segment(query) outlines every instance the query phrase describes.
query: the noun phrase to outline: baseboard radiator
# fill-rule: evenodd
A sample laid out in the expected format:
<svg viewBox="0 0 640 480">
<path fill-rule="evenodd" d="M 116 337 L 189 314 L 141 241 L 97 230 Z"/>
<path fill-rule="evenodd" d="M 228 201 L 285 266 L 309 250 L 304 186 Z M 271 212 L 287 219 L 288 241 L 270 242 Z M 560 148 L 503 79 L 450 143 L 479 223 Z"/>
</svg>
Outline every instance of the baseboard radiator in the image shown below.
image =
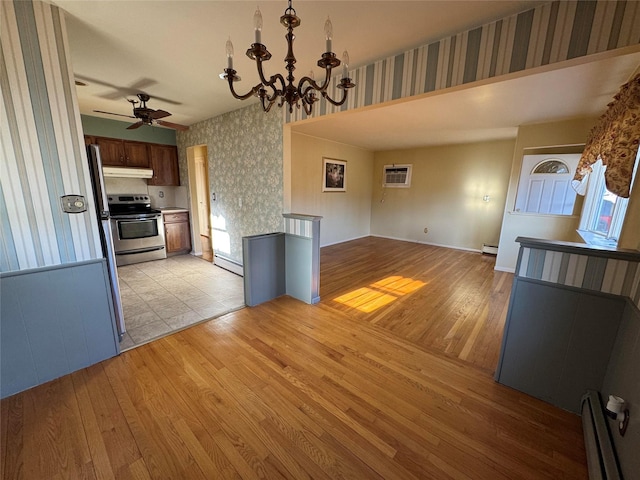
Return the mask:
<svg viewBox="0 0 640 480">
<path fill-rule="evenodd" d="M 228 258 L 222 256 L 216 253 L 214 255 L 214 264 L 240 276 L 243 276 L 244 274 L 243 266 L 240 264 Z"/>
<path fill-rule="evenodd" d="M 599 392 L 590 390 L 582 397 L 581 412 L 585 446 L 590 480 L 623 480 L 620 472 L 614 447 L 604 413 L 604 407 Z"/>
</svg>

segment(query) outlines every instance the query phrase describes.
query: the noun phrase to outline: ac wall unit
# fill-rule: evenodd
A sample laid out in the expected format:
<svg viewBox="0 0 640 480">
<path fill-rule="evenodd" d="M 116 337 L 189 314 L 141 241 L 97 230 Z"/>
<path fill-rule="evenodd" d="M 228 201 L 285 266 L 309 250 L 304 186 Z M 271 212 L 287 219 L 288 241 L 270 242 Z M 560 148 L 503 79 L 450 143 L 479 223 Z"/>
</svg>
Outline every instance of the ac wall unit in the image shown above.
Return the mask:
<svg viewBox="0 0 640 480">
<path fill-rule="evenodd" d="M 412 164 L 399 165 L 395 164 L 393 165 L 385 165 L 383 173 L 383 187 L 407 188 L 410 187 L 411 181 Z"/>
</svg>

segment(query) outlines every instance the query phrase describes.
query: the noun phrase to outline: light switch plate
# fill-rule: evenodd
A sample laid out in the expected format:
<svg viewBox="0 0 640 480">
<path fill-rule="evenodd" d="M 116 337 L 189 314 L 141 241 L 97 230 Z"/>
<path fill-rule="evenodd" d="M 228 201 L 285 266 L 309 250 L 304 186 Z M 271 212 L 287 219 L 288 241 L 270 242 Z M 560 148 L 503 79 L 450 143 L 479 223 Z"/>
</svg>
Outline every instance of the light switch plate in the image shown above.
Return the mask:
<svg viewBox="0 0 640 480">
<path fill-rule="evenodd" d="M 76 195 L 66 195 L 61 197 L 62 210 L 66 213 L 81 213 L 87 210 L 85 198 L 84 196 Z"/>
</svg>

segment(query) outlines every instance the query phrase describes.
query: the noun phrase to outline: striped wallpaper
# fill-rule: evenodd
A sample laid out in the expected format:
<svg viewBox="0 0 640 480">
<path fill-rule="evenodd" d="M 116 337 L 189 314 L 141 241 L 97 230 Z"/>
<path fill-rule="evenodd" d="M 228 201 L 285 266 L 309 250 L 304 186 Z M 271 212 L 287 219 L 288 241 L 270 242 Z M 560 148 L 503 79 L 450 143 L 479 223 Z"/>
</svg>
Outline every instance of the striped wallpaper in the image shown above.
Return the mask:
<svg viewBox="0 0 640 480">
<path fill-rule="evenodd" d="M 284 233 L 298 236 L 308 238 L 312 238 L 313 234 L 313 223 L 311 220 L 307 220 L 299 218 L 290 218 L 284 217 Z"/>
<path fill-rule="evenodd" d="M 537 67 L 640 43 L 640 1 L 555 1 L 538 7 L 403 53 L 348 72 L 356 85 L 350 92 L 346 103 L 338 108 L 322 99 L 315 107 L 310 118 L 413 96 Z M 295 109 L 292 115 L 284 108 L 285 122 L 294 122 L 308 118 L 303 109 Z M 334 80 L 329 93 L 332 99 L 340 99 L 341 95 Z"/>
<path fill-rule="evenodd" d="M 77 101 L 66 36 L 64 12 L 45 2 L 17 1 L 1 1 L 0 50 L 0 86 L 2 91 L 1 128 L 0 198 L 0 272 L 14 271 L 95 259 L 101 256 L 97 224 Z M 77 193 L 88 198 L 88 212 L 71 215 L 62 212 L 60 196 Z"/>
<path fill-rule="evenodd" d="M 522 247 L 517 274 L 520 277 L 540 280 L 552 283 L 629 297 L 640 309 L 640 261 L 623 260 L 541 249 Z"/>
<path fill-rule="evenodd" d="M 321 216 L 306 215 L 293 213 L 283 214 L 284 226 L 284 233 L 310 239 L 314 239 L 314 233 L 317 237 L 315 240 L 319 241 L 319 232 L 320 222 L 322 218 Z"/>
</svg>

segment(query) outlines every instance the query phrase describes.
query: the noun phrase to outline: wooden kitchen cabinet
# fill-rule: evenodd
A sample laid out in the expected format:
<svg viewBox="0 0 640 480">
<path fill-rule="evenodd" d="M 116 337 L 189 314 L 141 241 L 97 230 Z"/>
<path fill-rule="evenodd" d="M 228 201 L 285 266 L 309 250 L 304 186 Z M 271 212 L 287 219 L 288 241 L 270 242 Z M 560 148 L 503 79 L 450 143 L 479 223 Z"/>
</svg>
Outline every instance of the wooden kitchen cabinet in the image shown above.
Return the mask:
<svg viewBox="0 0 640 480">
<path fill-rule="evenodd" d="M 103 166 L 117 166 L 122 167 L 126 166 L 124 152 L 123 140 L 119 139 L 113 139 L 109 138 L 95 137 L 95 142 L 100 148 L 100 155 Z"/>
<path fill-rule="evenodd" d="M 148 185 L 161 186 L 180 186 L 177 147 L 172 145 L 157 144 L 103 137 L 85 135 L 85 145 L 94 143 L 99 145 L 103 166 L 127 167 L 136 168 L 153 168 L 153 177 L 147 180 Z"/>
<path fill-rule="evenodd" d="M 127 167 L 142 168 L 150 168 L 150 163 L 149 152 L 147 143 L 132 141 L 123 141 L 124 148 Z"/>
<path fill-rule="evenodd" d="M 165 232 L 165 242 L 167 255 L 182 253 L 186 253 L 191 251 L 191 237 L 188 212 L 179 212 L 177 213 L 165 213 L 163 216 Z"/>
<path fill-rule="evenodd" d="M 177 147 L 172 145 L 150 144 L 149 146 L 150 150 L 151 166 L 153 170 L 153 177 L 146 182 L 150 185 L 163 186 L 180 186 L 178 162 Z"/>
<path fill-rule="evenodd" d="M 111 166 L 141 168 L 149 168 L 150 164 L 149 157 L 149 149 L 147 143 L 134 141 L 101 137 L 93 137 L 93 141 L 99 145 L 102 162 L 103 166 Z"/>
</svg>

